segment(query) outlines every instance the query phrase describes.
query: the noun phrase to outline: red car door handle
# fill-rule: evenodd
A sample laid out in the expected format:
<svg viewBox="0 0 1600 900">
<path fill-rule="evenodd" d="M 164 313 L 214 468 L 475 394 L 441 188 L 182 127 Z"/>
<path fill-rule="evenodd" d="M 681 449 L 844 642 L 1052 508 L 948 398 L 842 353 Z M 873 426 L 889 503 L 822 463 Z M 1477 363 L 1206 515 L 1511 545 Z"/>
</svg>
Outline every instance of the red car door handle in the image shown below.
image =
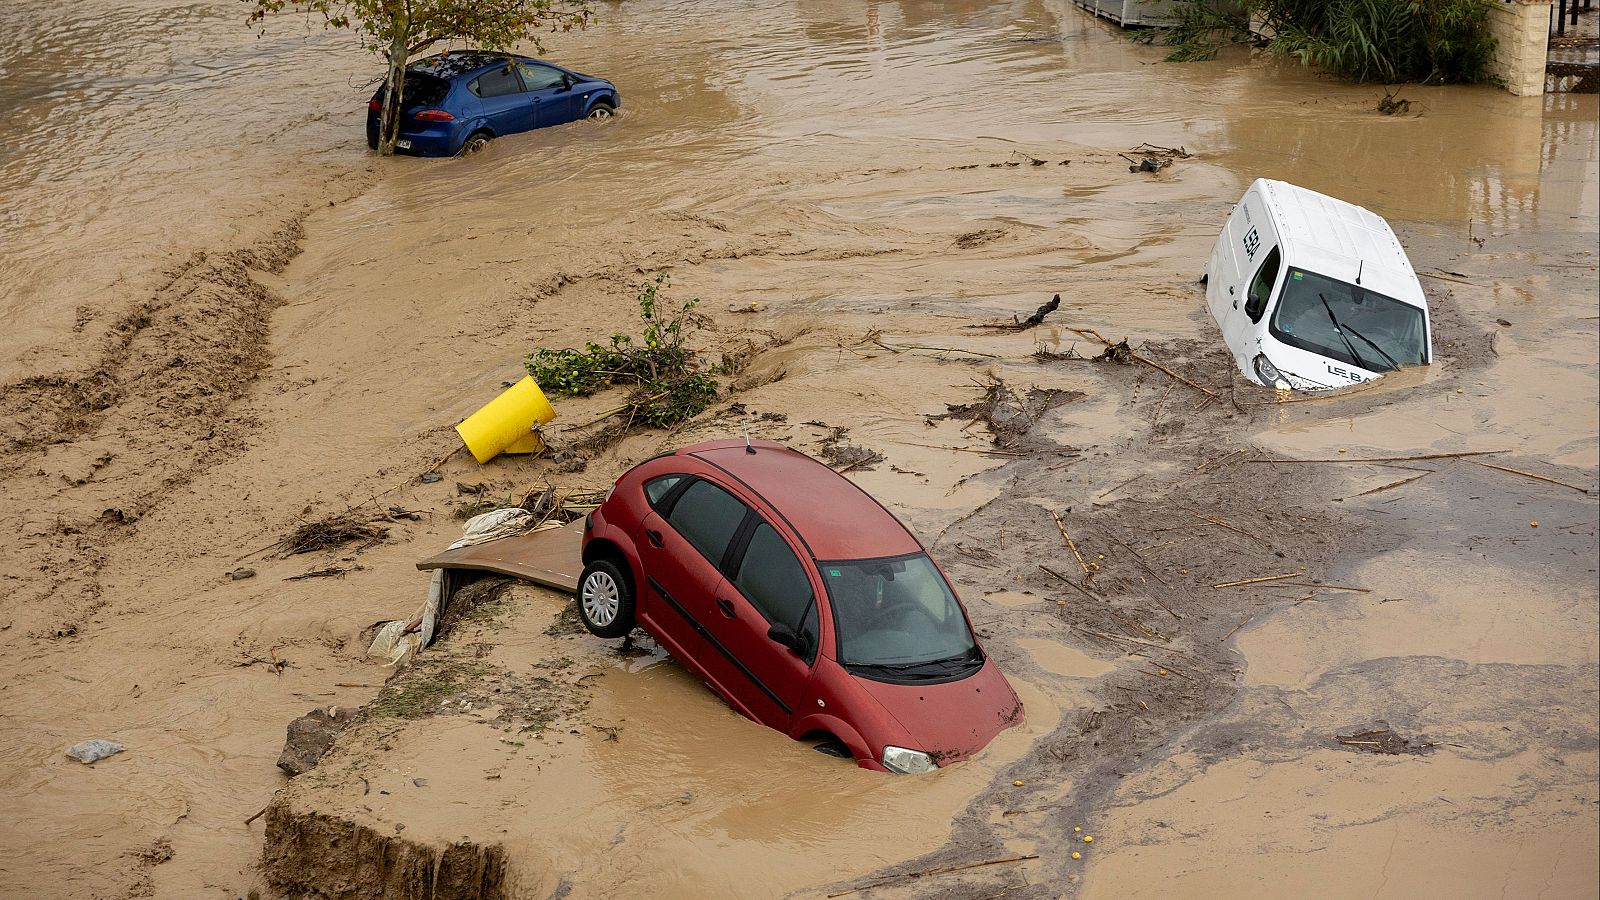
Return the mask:
<svg viewBox="0 0 1600 900">
<path fill-rule="evenodd" d="M 664 543 L 662 535 L 659 531 L 653 530 L 647 530 L 646 534 L 649 540 L 655 547 L 660 548 L 664 547 Z"/>
<path fill-rule="evenodd" d="M 725 599 L 717 598 L 716 604 L 720 610 L 726 617 L 735 618 L 736 614 L 734 607 L 731 602 Z"/>
</svg>

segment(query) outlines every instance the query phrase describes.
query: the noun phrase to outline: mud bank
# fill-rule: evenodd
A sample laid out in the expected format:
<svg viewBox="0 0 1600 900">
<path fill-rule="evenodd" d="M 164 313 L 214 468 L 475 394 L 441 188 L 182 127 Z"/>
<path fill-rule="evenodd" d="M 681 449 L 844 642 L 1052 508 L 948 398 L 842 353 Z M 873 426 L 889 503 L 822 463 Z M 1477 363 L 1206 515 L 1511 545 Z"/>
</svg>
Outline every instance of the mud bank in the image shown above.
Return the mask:
<svg viewBox="0 0 1600 900">
<path fill-rule="evenodd" d="M 495 900 L 504 896 L 504 849 L 497 845 L 485 847 L 462 840 L 439 849 L 395 834 L 382 834 L 348 821 L 313 813 L 296 813 L 276 804 L 267 811 L 264 865 L 268 882 L 291 895 L 313 894 L 333 898 L 398 898 L 402 900 L 447 900 Z"/>
</svg>

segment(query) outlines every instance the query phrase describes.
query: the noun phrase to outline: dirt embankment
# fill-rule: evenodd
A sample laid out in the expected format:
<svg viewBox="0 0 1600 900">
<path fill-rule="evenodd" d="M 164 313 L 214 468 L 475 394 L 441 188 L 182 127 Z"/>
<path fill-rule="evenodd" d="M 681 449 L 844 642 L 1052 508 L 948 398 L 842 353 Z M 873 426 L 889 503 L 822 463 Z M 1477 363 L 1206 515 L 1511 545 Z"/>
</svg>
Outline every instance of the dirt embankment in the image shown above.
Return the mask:
<svg viewBox="0 0 1600 900">
<path fill-rule="evenodd" d="M 0 524 L 23 540 L 0 546 L 0 567 L 11 574 L 7 600 L 0 610 L 10 628 L 34 638 L 69 638 L 87 617 L 100 608 L 101 574 L 107 547 L 137 530 L 139 520 L 198 472 L 240 450 L 253 422 L 233 407 L 271 360 L 268 346 L 272 314 L 282 301 L 266 282 L 299 254 L 304 210 L 239 249 L 196 252 L 126 310 L 81 308 L 77 331 L 94 362 L 77 371 L 28 378 L 0 387 L 0 473 L 8 482 L 7 501 L 0 509 Z"/>
</svg>

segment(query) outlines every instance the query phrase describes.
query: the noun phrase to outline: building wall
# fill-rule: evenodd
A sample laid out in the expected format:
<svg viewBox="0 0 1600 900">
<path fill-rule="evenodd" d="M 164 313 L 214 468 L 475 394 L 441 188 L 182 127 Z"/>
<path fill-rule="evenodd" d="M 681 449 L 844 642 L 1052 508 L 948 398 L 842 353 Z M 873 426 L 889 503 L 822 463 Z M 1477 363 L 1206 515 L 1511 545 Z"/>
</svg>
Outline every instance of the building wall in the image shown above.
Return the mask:
<svg viewBox="0 0 1600 900">
<path fill-rule="evenodd" d="M 1501 80 L 1508 91 L 1519 96 L 1535 96 L 1544 94 L 1551 11 L 1551 0 L 1491 0 L 1489 28 L 1497 43 L 1491 68 L 1494 75 Z"/>
</svg>

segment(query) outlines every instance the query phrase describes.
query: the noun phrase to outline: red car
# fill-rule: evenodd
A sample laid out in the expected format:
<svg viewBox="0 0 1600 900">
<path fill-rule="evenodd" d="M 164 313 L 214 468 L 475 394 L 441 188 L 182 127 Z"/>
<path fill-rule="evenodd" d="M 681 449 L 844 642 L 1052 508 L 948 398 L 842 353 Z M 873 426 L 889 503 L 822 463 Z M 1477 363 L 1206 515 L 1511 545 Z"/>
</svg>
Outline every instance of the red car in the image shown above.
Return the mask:
<svg viewBox="0 0 1600 900">
<path fill-rule="evenodd" d="M 842 743 L 863 768 L 916 774 L 973 755 L 1002 730 L 1023 720 L 1023 707 L 1008 682 L 981 648 L 956 593 L 915 536 L 872 497 L 825 465 L 777 442 L 732 440 L 704 443 L 653 458 L 626 473 L 585 523 L 578 599 L 582 621 L 594 635 L 615 639 L 640 625 L 678 661 L 744 716 L 797 738 Z"/>
</svg>

